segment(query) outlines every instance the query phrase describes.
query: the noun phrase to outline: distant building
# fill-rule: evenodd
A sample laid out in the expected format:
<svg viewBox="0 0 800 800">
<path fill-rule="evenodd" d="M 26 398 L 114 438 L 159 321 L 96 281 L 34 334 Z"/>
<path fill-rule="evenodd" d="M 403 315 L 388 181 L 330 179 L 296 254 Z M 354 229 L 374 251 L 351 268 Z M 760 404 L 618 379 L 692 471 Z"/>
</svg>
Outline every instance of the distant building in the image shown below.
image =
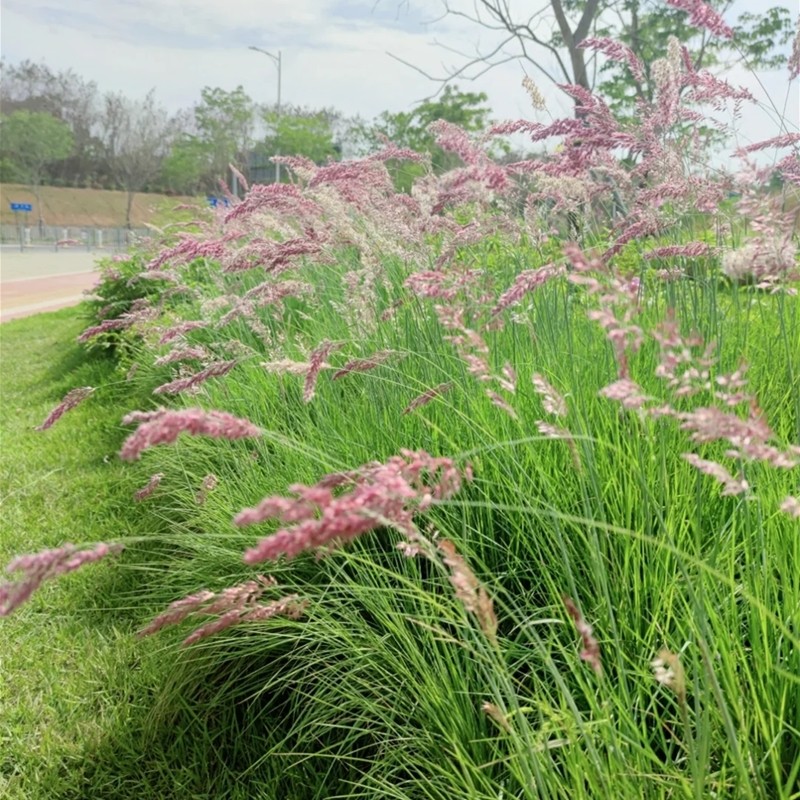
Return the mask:
<svg viewBox="0 0 800 800">
<path fill-rule="evenodd" d="M 247 158 L 247 175 L 248 179 L 251 184 L 265 184 L 274 183 L 276 179 L 276 165 L 270 161 L 272 154 L 260 149 L 249 151 Z M 338 143 L 334 143 L 334 150 L 336 151 L 335 160 L 341 160 L 342 156 L 342 146 Z M 285 168 L 282 172 L 283 179 L 286 180 L 286 171 Z M 317 162 L 320 166 L 326 162 Z"/>
<path fill-rule="evenodd" d="M 261 150 L 253 150 L 248 153 L 247 160 L 247 175 L 251 184 L 265 184 L 274 183 L 276 179 L 276 165 L 270 161 L 271 155 Z"/>
</svg>

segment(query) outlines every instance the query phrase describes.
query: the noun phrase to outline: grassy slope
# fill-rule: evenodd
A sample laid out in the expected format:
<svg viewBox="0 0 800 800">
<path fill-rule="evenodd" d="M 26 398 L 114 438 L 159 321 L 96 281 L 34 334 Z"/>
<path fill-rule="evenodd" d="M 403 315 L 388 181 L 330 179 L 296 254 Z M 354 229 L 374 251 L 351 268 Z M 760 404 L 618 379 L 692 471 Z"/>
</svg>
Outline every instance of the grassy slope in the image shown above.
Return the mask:
<svg viewBox="0 0 800 800">
<path fill-rule="evenodd" d="M 124 226 L 127 201 L 127 193 L 120 191 L 65 187 L 42 187 L 45 224 L 59 226 L 119 227 Z M 163 217 L 162 211 L 179 204 L 197 202 L 197 198 L 181 197 L 169 197 L 159 194 L 136 193 L 132 209 L 132 225 L 137 226 L 154 222 Z M 0 224 L 14 224 L 16 220 L 9 207 L 9 201 L 36 203 L 32 193 L 25 187 L 12 184 L 0 184 Z M 35 211 L 29 217 L 35 222 Z"/>
<path fill-rule="evenodd" d="M 121 437 L 119 421 L 131 398 L 114 390 L 114 363 L 103 357 L 87 360 L 74 338 L 84 325 L 76 308 L 3 324 L 1 336 L 0 469 L 0 562 L 5 565 L 13 555 L 58 546 L 66 542 L 84 543 L 151 531 L 158 523 L 146 514 L 123 516 L 138 478 L 113 457 Z M 132 574 L 110 564 L 101 564 L 45 587 L 31 603 L 13 616 L 0 620 L 0 796 L 12 798 L 83 797 L 80 775 L 102 747 L 137 711 L 134 695 L 140 696 L 148 673 L 140 667 L 141 649 L 131 635 L 136 622 L 124 604 L 114 608 L 101 607 L 106 599 L 125 597 Z M 68 390 L 78 385 L 108 385 L 46 432 L 33 431 Z"/>
<path fill-rule="evenodd" d="M 159 706 L 159 695 L 183 657 L 157 639 L 140 641 L 133 635 L 157 608 L 150 604 L 142 609 L 142 594 L 152 577 L 161 578 L 155 548 L 174 534 L 174 517 L 164 503 L 132 505 L 131 495 L 148 480 L 144 467 L 123 464 L 115 457 L 124 434 L 118 422 L 133 406 L 146 407 L 151 386 L 140 385 L 140 397 L 111 358 L 88 358 L 74 338 L 85 326 L 80 307 L 4 323 L 0 337 L 0 566 L 19 554 L 63 545 L 124 539 L 130 547 L 121 558 L 93 566 L 44 586 L 29 603 L 8 618 L 0 619 L 0 796 L 14 800 L 68 800 L 193 798 L 251 798 L 260 796 L 214 759 L 214 742 L 204 731 L 214 725 L 186 709 L 178 726 L 174 703 L 164 711 Z M 34 430 L 67 391 L 83 384 L 102 388 L 46 432 Z M 134 538 L 154 543 L 135 548 Z"/>
</svg>

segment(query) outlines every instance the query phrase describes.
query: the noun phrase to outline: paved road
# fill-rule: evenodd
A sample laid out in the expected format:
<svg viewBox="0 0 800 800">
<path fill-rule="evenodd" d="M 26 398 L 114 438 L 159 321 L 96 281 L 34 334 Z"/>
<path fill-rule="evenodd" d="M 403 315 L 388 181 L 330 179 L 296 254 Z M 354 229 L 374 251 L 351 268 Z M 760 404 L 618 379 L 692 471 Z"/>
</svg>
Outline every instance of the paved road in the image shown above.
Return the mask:
<svg viewBox="0 0 800 800">
<path fill-rule="evenodd" d="M 94 269 L 98 254 L 84 251 L 66 251 L 38 250 L 14 253 L 4 247 L 0 252 L 0 323 L 18 317 L 76 304 L 82 299 L 84 291 L 93 287 L 98 277 Z"/>
</svg>

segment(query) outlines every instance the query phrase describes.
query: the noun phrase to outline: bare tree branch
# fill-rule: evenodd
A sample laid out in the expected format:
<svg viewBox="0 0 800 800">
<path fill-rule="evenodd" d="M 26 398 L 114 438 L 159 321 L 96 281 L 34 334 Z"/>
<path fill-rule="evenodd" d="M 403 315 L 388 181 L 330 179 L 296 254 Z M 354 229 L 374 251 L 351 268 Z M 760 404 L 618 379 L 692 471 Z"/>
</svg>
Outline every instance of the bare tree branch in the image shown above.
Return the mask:
<svg viewBox="0 0 800 800">
<path fill-rule="evenodd" d="M 483 50 L 477 44 L 473 55 L 435 41 L 439 47 L 466 59 L 459 67 L 445 68 L 445 75 L 435 75 L 388 51 L 389 56 L 432 81 L 443 84 L 458 78 L 474 80 L 500 65 L 519 60 L 526 62 L 553 84 L 578 84 L 590 90 L 593 83 L 587 76 L 585 51 L 578 46 L 598 16 L 601 0 L 589 0 L 573 31 L 561 0 L 551 0 L 523 21 L 516 19 L 508 0 L 473 0 L 473 12 L 454 7 L 452 0 L 442 0 L 442 15 L 435 20 L 440 22 L 449 17 L 465 21 L 502 36 L 498 44 Z M 548 54 L 556 66 L 556 74 L 531 51 L 532 46 Z M 548 28 L 547 38 L 539 30 L 541 23 Z M 506 48 L 513 44 L 516 48 L 516 53 L 509 53 Z M 556 30 L 560 35 L 564 45 L 558 44 Z"/>
<path fill-rule="evenodd" d="M 174 132 L 174 124 L 166 112 L 155 100 L 153 89 L 140 101 L 133 101 L 121 94 L 108 93 L 104 99 L 104 112 L 101 120 L 103 144 L 109 169 L 119 185 L 127 194 L 126 224 L 130 229 L 132 204 L 135 192 L 140 191 L 158 174 L 162 158 L 168 151 Z"/>
<path fill-rule="evenodd" d="M 744 33 L 739 41 L 709 36 L 708 32 L 688 21 L 681 21 L 681 12 L 645 0 L 516 0 L 440 0 L 441 15 L 436 20 L 442 22 L 449 18 L 466 22 L 490 33 L 499 43 L 489 47 L 477 44 L 472 55 L 437 43 L 441 47 L 462 57 L 465 62 L 448 70 L 445 76 L 433 76 L 414 65 L 409 65 L 429 79 L 443 83 L 458 77 L 473 80 L 497 66 L 517 59 L 530 64 L 549 81 L 555 84 L 573 84 L 592 92 L 598 80 L 617 110 L 633 112 L 635 100 L 653 101 L 653 83 L 646 73 L 643 80 L 630 75 L 623 65 L 580 46 L 587 36 L 611 37 L 628 44 L 635 55 L 646 63 L 663 44 L 662 39 L 675 32 L 686 45 L 691 41 L 697 45 L 694 55 L 694 69 L 727 67 L 742 60 L 749 60 L 752 66 L 772 67 L 782 59 L 774 50 L 791 39 L 793 26 L 789 10 L 772 6 L 769 18 L 747 13 L 740 18 Z M 717 13 L 726 13 L 734 4 L 734 0 L 707 0 Z M 403 7 L 409 8 L 410 0 L 402 0 Z M 404 59 L 393 56 L 399 62 L 409 64 Z M 573 98 L 576 109 L 581 103 Z M 720 61 L 721 53 L 729 58 Z M 730 55 L 740 56 L 731 62 Z"/>
</svg>

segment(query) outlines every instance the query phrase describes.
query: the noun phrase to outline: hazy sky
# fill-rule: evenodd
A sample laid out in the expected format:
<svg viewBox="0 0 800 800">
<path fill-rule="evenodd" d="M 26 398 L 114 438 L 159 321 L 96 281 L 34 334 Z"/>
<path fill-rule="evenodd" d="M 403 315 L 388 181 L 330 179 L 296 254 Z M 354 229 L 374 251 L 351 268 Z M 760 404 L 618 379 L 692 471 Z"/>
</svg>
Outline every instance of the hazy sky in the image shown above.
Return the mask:
<svg viewBox="0 0 800 800">
<path fill-rule="evenodd" d="M 141 96 L 154 86 L 161 102 L 172 110 L 195 104 L 204 85 L 234 89 L 239 83 L 257 101 L 269 103 L 276 101 L 276 69 L 268 57 L 248 50 L 250 44 L 283 54 L 283 101 L 313 107 L 332 106 L 348 114 L 359 114 L 368 119 L 384 110 L 403 110 L 436 91 L 437 85 L 386 54 L 392 53 L 432 73 L 441 74 L 462 60 L 436 43 L 466 51 L 493 45 L 493 35 L 452 17 L 441 19 L 440 0 L 2 0 L 2 53 L 9 62 L 44 61 L 55 70 L 69 68 L 96 82 L 101 90 L 120 90 L 131 96 Z M 459 82 L 460 88 L 487 91 L 496 119 L 531 117 L 533 113 L 520 83 L 523 73 L 519 62 L 501 66 L 474 83 Z M 788 92 L 784 72 L 753 75 L 737 70 L 727 76 L 731 82 L 744 84 L 762 98 L 766 89 L 779 109 L 785 108 L 791 131 L 798 128 L 798 86 Z M 739 125 L 743 142 L 775 134 L 777 128 L 767 115 L 749 111 Z M 532 72 L 548 99 L 548 112 L 556 117 L 568 111 L 567 101 Z M 740 0 L 735 9 L 757 11 L 765 6 L 758 0 Z M 543 0 L 511 0 L 511 5 L 529 9 Z M 455 5 L 471 7 L 471 0 L 453 0 Z"/>
</svg>

